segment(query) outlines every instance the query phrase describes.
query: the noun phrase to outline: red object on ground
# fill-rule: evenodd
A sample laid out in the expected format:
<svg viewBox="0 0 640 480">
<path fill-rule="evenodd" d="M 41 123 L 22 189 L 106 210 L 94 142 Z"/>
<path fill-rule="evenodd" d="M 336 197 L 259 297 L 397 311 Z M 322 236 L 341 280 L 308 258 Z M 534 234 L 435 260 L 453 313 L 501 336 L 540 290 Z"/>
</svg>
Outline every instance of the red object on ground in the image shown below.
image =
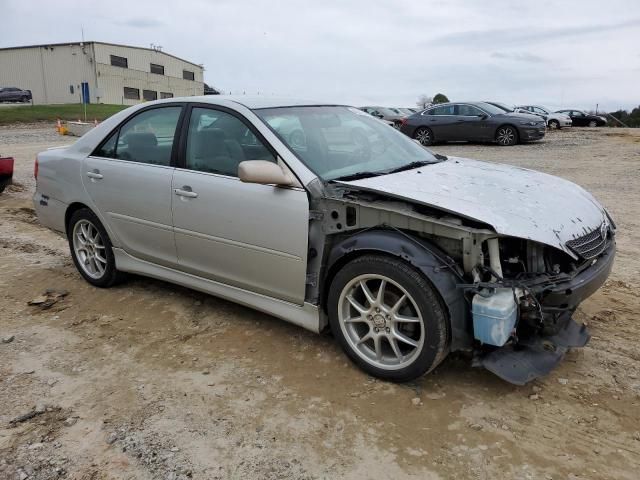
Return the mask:
<svg viewBox="0 0 640 480">
<path fill-rule="evenodd" d="M 14 166 L 14 159 L 11 157 L 6 157 L 4 158 L 0 157 L 0 193 L 2 193 L 7 185 L 9 185 L 12 183 L 12 179 Z"/>
<path fill-rule="evenodd" d="M 14 159 L 11 157 L 6 157 L 4 158 L 0 157 L 0 175 L 7 175 L 12 176 L 13 172 L 14 164 Z"/>
</svg>

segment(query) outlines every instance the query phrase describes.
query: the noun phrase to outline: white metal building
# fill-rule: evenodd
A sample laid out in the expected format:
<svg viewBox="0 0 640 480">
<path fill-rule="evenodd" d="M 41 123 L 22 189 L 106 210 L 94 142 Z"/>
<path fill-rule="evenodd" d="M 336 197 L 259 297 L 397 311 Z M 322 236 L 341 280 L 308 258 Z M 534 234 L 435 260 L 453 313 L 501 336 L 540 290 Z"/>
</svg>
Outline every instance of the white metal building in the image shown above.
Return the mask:
<svg viewBox="0 0 640 480">
<path fill-rule="evenodd" d="M 99 42 L 81 42 L 5 48 L 0 48 L 0 86 L 21 88 L 31 90 L 34 104 L 50 104 L 79 103 L 85 98 L 91 103 L 121 104 L 130 105 L 144 101 L 171 97 L 200 95 L 204 94 L 203 66 L 179 58 L 156 49 L 135 47 Z"/>
</svg>

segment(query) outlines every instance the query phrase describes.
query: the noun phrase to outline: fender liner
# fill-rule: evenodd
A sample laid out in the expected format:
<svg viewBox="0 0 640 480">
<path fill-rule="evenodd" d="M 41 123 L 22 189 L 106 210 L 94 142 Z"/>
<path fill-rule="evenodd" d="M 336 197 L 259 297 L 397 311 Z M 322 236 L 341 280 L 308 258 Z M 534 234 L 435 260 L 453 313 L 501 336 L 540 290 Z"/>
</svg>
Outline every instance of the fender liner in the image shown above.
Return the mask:
<svg viewBox="0 0 640 480">
<path fill-rule="evenodd" d="M 345 238 L 341 240 L 333 246 L 328 257 L 325 281 L 325 290 L 328 290 L 328 283 L 342 266 L 351 259 L 356 257 L 358 253 L 373 253 L 377 252 L 397 257 L 409 263 L 421 272 L 433 285 L 443 300 L 449 314 L 451 339 L 450 351 L 472 348 L 473 341 L 470 310 L 465 299 L 463 290 L 456 287 L 461 278 L 454 261 L 438 248 L 422 239 L 405 233 L 401 231 L 385 230 L 368 230 Z"/>
</svg>

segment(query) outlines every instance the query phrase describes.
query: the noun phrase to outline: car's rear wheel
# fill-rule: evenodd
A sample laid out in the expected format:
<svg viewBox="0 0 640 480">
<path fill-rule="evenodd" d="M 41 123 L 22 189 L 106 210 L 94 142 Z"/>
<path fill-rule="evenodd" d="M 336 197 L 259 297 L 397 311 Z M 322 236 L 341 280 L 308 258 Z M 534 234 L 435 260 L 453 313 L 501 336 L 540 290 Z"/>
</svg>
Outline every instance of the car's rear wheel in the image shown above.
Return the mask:
<svg viewBox="0 0 640 480">
<path fill-rule="evenodd" d="M 592 127 L 597 127 L 597 122 L 593 120 L 589 122 L 588 126 L 594 128 Z"/>
<path fill-rule="evenodd" d="M 550 129 L 560 129 L 560 123 L 556 120 L 550 120 L 548 123 L 548 125 Z"/>
<path fill-rule="evenodd" d="M 91 210 L 84 208 L 73 213 L 69 221 L 67 232 L 72 257 L 76 267 L 85 280 L 97 287 L 110 287 L 119 281 L 122 277 L 122 273 L 117 271 L 112 246 L 106 231 L 97 217 Z"/>
<path fill-rule="evenodd" d="M 413 137 L 416 140 L 423 146 L 428 146 L 432 145 L 434 140 L 432 131 L 426 127 L 420 127 L 415 130 Z"/>
<path fill-rule="evenodd" d="M 499 145 L 504 146 L 512 146 L 516 144 L 518 140 L 518 135 L 516 129 L 513 127 L 508 125 L 506 126 L 502 126 L 497 130 L 496 135 L 496 140 Z"/>
<path fill-rule="evenodd" d="M 394 381 L 409 381 L 427 373 L 438 365 L 446 355 L 448 338 L 447 319 L 443 303 L 435 289 L 423 275 L 405 262 L 394 258 L 380 255 L 364 255 L 346 264 L 337 274 L 330 287 L 328 303 L 330 324 L 333 333 L 350 359 L 366 372 L 377 377 Z"/>
</svg>

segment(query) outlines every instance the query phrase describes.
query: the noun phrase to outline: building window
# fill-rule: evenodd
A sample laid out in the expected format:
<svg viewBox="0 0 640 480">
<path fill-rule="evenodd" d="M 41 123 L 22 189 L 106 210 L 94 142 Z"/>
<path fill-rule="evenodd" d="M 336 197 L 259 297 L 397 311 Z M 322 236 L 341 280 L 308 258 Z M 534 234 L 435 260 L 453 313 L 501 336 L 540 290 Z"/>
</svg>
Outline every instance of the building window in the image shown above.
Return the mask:
<svg viewBox="0 0 640 480">
<path fill-rule="evenodd" d="M 71 85 L 69 87 L 70 94 L 74 94 L 74 87 L 75 86 Z"/>
<path fill-rule="evenodd" d="M 186 70 L 183 70 L 183 79 L 194 81 L 194 72 Z"/>
<path fill-rule="evenodd" d="M 126 99 L 139 100 L 140 98 L 140 93 L 139 89 L 136 88 L 124 87 L 124 98 Z"/>
<path fill-rule="evenodd" d="M 113 55 L 110 55 L 110 61 L 112 66 L 115 66 L 124 68 L 128 68 L 128 62 L 127 58 Z"/>
<path fill-rule="evenodd" d="M 172 98 L 174 97 L 173 93 L 167 92 L 160 92 L 160 97 L 161 99 Z"/>
<path fill-rule="evenodd" d="M 164 66 L 162 65 L 155 64 L 151 63 L 150 66 L 150 72 L 155 74 L 164 75 Z"/>
<path fill-rule="evenodd" d="M 157 100 L 157 91 L 143 90 L 143 99 L 147 101 Z"/>
</svg>

